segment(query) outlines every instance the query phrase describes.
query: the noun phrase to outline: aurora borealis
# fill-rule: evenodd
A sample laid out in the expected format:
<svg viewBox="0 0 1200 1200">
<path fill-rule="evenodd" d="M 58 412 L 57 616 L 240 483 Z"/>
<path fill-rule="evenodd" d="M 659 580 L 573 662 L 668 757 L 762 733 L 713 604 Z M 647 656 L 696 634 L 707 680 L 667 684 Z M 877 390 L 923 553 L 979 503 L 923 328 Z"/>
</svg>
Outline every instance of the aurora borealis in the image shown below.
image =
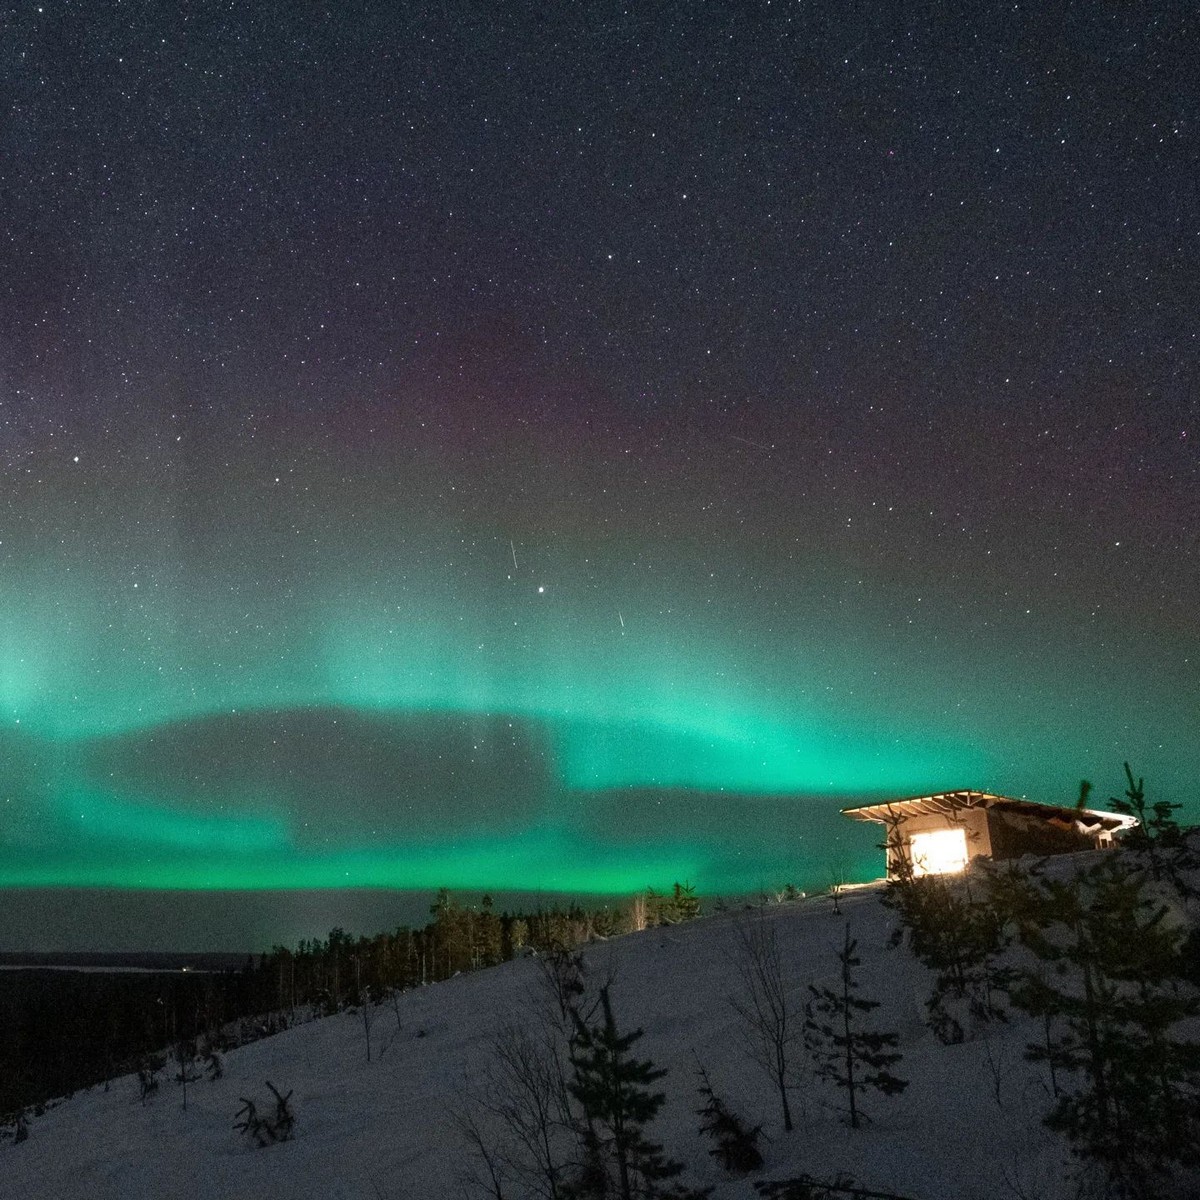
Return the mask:
<svg viewBox="0 0 1200 1200">
<path fill-rule="evenodd" d="M 756 4 L 630 15 L 618 4 L 548 15 L 538 6 L 449 5 L 358 4 L 269 15 L 251 6 L 122 12 L 53 4 L 5 9 L 0 218 L 0 901 L 37 909 L 41 940 L 160 943 L 110 916 L 142 891 L 173 911 L 170 936 L 240 948 L 276 932 L 240 924 L 227 893 L 450 888 L 617 895 L 686 878 L 711 893 L 874 873 L 874 838 L 836 810 L 867 798 L 962 786 L 1069 802 L 1085 774 L 1107 798 L 1129 759 L 1157 797 L 1198 809 L 1197 294 L 1194 109 L 1181 80 L 1188 12 L 1132 4 L 1058 15 L 999 6 L 949 20 Z"/>
</svg>

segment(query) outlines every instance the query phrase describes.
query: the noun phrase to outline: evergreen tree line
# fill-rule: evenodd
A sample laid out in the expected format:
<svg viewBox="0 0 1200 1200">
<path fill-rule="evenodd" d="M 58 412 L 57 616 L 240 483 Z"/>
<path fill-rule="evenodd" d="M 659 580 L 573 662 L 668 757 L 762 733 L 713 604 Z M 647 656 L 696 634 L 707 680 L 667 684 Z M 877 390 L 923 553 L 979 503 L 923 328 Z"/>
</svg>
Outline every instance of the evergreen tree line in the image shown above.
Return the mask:
<svg viewBox="0 0 1200 1200">
<path fill-rule="evenodd" d="M 545 953 L 629 931 L 698 917 L 701 905 L 691 885 L 677 883 L 664 894 L 649 888 L 622 906 L 589 910 L 577 905 L 542 909 L 528 913 L 497 913 L 486 895 L 478 905 L 466 905 L 444 888 L 437 893 L 425 927 L 356 937 L 337 927 L 325 938 L 303 939 L 295 949 L 278 946 L 234 970 L 150 973 L 31 969 L 0 972 L 0 1124 L 11 1122 L 23 1111 L 127 1073 L 144 1072 L 154 1083 L 167 1058 L 177 1058 L 180 1045 L 219 1051 L 276 1032 L 315 1013 L 328 1013 L 470 970 L 493 965 L 525 952 Z"/>
<path fill-rule="evenodd" d="M 398 927 L 394 932 L 354 937 L 337 927 L 324 939 L 302 940 L 295 949 L 277 946 L 260 958 L 257 969 L 258 1010 L 290 1013 L 310 1006 L 321 1012 L 334 1012 L 400 991 L 446 979 L 463 972 L 493 966 L 525 953 L 548 954 L 629 932 L 688 920 L 700 915 L 701 907 L 692 885 L 677 883 L 666 894 L 650 889 L 632 898 L 627 905 L 589 909 L 575 904 L 526 912 L 497 912 L 490 896 L 484 895 L 478 904 L 466 904 L 443 887 L 430 907 L 430 920 L 423 928 Z"/>
</svg>

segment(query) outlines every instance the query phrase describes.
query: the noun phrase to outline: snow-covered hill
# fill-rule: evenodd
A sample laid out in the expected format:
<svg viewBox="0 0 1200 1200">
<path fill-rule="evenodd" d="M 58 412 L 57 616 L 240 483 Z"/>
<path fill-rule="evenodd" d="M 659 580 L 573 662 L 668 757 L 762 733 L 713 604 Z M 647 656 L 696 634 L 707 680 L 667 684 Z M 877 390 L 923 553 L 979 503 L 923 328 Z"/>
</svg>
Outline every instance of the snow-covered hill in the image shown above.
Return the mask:
<svg viewBox="0 0 1200 1200">
<path fill-rule="evenodd" d="M 1023 1061 L 1022 1046 L 1036 1034 L 1022 1021 L 995 1028 L 987 1039 L 943 1046 L 922 1021 L 930 977 L 905 949 L 888 946 L 897 918 L 880 904 L 878 891 L 868 887 L 843 896 L 838 916 L 826 897 L 725 914 L 594 944 L 582 951 L 591 979 L 615 972 L 612 998 L 620 1027 L 646 1029 L 636 1052 L 670 1071 L 659 1085 L 669 1096 L 652 1132 L 672 1156 L 689 1163 L 688 1181 L 713 1186 L 715 1199 L 754 1196 L 750 1181 L 724 1175 L 697 1131 L 696 1058 L 734 1110 L 765 1129 L 765 1178 L 848 1173 L 861 1185 L 926 1200 L 964 1200 L 1016 1196 L 1053 1200 L 1072 1194 L 1066 1146 L 1040 1123 L 1049 1102 L 1043 1069 Z M 240 1198 L 259 1200 L 429 1200 L 458 1195 L 466 1151 L 451 1115 L 487 1058 L 490 1040 L 504 1022 L 534 1019 L 541 993 L 539 964 L 525 959 L 404 994 L 399 999 L 400 1028 L 391 1007 L 378 1009 L 372 1032 L 376 1055 L 367 1063 L 361 1015 L 349 1013 L 311 1022 L 227 1054 L 223 1079 L 191 1085 L 187 1112 L 173 1083 L 143 1105 L 133 1076 L 76 1096 L 31 1122 L 28 1141 L 0 1143 L 0 1196 L 36 1200 L 194 1200 Z M 761 919 L 774 928 L 798 1004 L 811 981 L 832 980 L 847 921 L 860 948 L 862 995 L 883 1001 L 873 1023 L 899 1033 L 904 1060 L 896 1069 L 911 1085 L 898 1098 L 865 1097 L 870 1126 L 851 1131 L 838 1115 L 836 1095 L 808 1075 L 794 1096 L 798 1127 L 785 1135 L 771 1083 L 747 1057 L 729 995 L 737 990 L 737 920 Z M 243 1095 L 267 1099 L 265 1080 L 294 1091 L 295 1140 L 258 1150 L 231 1128 Z"/>
</svg>

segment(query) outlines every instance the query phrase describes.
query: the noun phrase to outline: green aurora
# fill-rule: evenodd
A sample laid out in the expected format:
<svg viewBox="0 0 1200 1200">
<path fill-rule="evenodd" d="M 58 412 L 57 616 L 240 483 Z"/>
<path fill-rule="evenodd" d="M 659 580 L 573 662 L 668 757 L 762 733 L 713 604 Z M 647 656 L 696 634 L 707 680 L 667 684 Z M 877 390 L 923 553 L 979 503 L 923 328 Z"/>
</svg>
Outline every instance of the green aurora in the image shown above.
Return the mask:
<svg viewBox="0 0 1200 1200">
<path fill-rule="evenodd" d="M 1191 30 L 1151 6 L 1073 6 L 1069 38 L 1052 9 L 889 7 L 886 17 L 854 5 L 471 5 L 445 4 L 9 6 L 0 60 L 0 775 L 0 947 L 235 948 L 425 917 L 435 886 L 513 898 L 609 897 L 688 880 L 706 894 L 874 877 L 882 867 L 874 830 L 839 815 L 850 804 L 959 786 L 1070 804 L 1087 776 L 1097 805 L 1121 793 L 1127 760 L 1151 795 L 1200 820 L 1200 490 L 1195 191 Z"/>
<path fill-rule="evenodd" d="M 670 610 L 615 559 L 588 563 L 589 587 L 550 552 L 540 573 L 504 569 L 516 545 L 483 537 L 456 576 L 387 573 L 362 545 L 350 580 L 325 578 L 306 596 L 242 571 L 240 595 L 200 581 L 97 568 L 87 588 L 32 569 L 9 590 L 0 625 L 0 708 L 5 714 L 0 884 L 12 888 L 80 887 L 187 891 L 316 888 L 472 889 L 618 894 L 686 878 L 707 892 L 743 892 L 789 880 L 812 886 L 835 872 L 866 879 L 878 869 L 871 836 L 836 815 L 847 802 L 951 786 L 974 786 L 1062 801 L 1083 772 L 1112 769 L 1127 754 L 1182 799 L 1181 774 L 1163 776 L 1161 713 L 1133 725 L 1101 684 L 1112 670 L 1066 672 L 1043 631 L 1014 626 L 982 662 L 954 643 L 955 611 L 931 595 L 919 636 L 889 619 L 885 591 L 855 595 L 852 606 L 814 604 L 813 568 L 794 573 L 787 619 L 763 620 L 780 595 L 743 594 L 732 565 L 724 587 L 674 595 Z M 1046 723 L 1050 710 L 1073 714 L 1061 730 Z M 688 562 L 663 565 L 686 580 Z"/>
</svg>

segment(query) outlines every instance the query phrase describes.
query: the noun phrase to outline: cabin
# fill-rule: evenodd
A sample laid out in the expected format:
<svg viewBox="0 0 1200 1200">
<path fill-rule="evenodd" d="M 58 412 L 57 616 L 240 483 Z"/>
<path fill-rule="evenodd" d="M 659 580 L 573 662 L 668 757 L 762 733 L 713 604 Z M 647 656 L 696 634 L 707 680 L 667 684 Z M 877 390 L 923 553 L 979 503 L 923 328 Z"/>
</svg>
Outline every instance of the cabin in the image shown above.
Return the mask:
<svg viewBox="0 0 1200 1200">
<path fill-rule="evenodd" d="M 887 879 L 963 871 L 972 859 L 985 856 L 995 860 L 1013 859 L 1028 854 L 1041 856 L 1112 847 L 1120 833 L 1138 824 L 1136 818 L 1112 812 L 1048 805 L 972 790 L 956 790 L 842 809 L 851 819 L 878 823 L 886 828 Z"/>
</svg>

